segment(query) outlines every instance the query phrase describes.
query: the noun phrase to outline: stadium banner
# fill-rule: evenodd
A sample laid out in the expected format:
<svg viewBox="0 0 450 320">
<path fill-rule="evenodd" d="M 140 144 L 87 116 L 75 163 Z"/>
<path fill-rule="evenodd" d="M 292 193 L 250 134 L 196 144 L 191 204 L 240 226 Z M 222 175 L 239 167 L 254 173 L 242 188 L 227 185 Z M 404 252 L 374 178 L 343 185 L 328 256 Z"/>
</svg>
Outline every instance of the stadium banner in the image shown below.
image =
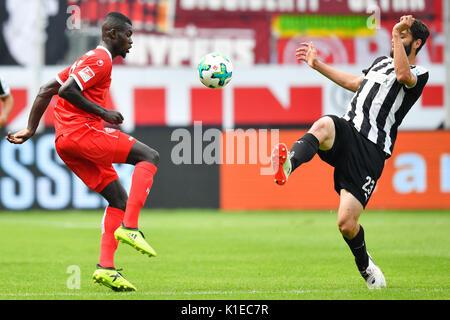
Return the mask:
<svg viewBox="0 0 450 320">
<path fill-rule="evenodd" d="M 133 34 L 133 49 L 122 63 L 129 66 L 144 66 L 151 65 L 157 67 L 165 66 L 176 67 L 184 65 L 197 66 L 204 54 L 211 52 L 220 52 L 230 58 L 236 66 L 250 66 L 255 64 L 270 63 L 271 49 L 271 35 L 270 20 L 262 17 L 254 17 L 250 24 L 247 19 L 235 16 L 230 16 L 225 19 L 202 18 L 183 20 L 177 19 L 175 24 L 170 33 L 161 33 L 138 31 Z"/>
<path fill-rule="evenodd" d="M 0 210 L 23 210 L 38 209 L 53 210 L 74 209 L 78 210 L 89 209 L 100 209 L 105 208 L 106 204 L 102 197 L 86 187 L 81 180 L 70 171 L 56 153 L 54 141 L 54 131 L 46 130 L 21 145 L 12 145 L 3 138 L 0 143 Z M 160 161 L 153 185 L 145 206 L 150 209 L 157 208 L 219 208 L 219 164 L 208 164 L 184 158 L 184 162 L 172 161 L 172 150 L 182 142 L 180 136 L 173 136 L 173 129 L 166 127 L 158 128 L 138 128 L 131 135 L 158 151 L 160 155 Z M 123 164 L 114 165 L 127 193 L 130 188 L 134 166 Z M 187 136 L 193 136 L 193 128 L 183 128 L 182 133 Z M 184 153 L 194 154 L 194 143 L 192 149 L 187 150 L 184 143 Z M 7 132 L 0 130 L 0 135 L 4 137 Z"/>
<path fill-rule="evenodd" d="M 286 65 L 259 65 L 252 67 L 234 68 L 232 81 L 224 89 L 210 89 L 203 86 L 199 80 L 197 69 L 188 67 L 172 68 L 140 68 L 120 66 L 113 67 L 110 94 L 105 107 L 115 109 L 121 112 L 125 118 L 122 128 L 127 132 L 133 132 L 138 126 L 166 126 L 173 127 L 193 125 L 194 121 L 202 121 L 204 125 L 228 128 L 250 126 L 263 127 L 294 126 L 306 126 L 311 124 L 319 117 L 326 114 L 344 115 L 353 93 L 338 86 L 307 66 L 301 65 L 294 67 Z M 444 96 L 445 70 L 439 63 L 424 66 L 430 71 L 430 77 L 422 95 L 402 123 L 401 130 L 433 130 L 441 126 L 444 118 Z M 7 124 L 9 130 L 20 130 L 27 125 L 28 114 L 36 93 L 33 89 L 32 71 L 25 68 L 15 67 L 0 67 L 0 74 L 8 83 L 15 100 L 15 105 Z M 41 84 L 53 79 L 64 66 L 43 69 Z M 55 96 L 43 118 L 43 124 L 49 127 L 53 127 L 53 107 L 56 100 Z M 358 76 L 368 64 L 360 67 L 337 65 L 336 68 Z"/>
<path fill-rule="evenodd" d="M 168 32 L 136 31 L 134 38 L 135 45 L 126 60 L 118 62 L 128 65 L 141 66 L 147 65 L 176 67 L 180 65 L 195 65 L 204 53 L 218 51 L 229 57 L 237 66 L 251 66 L 257 64 L 288 64 L 297 63 L 293 53 L 300 42 L 313 41 L 316 45 L 320 59 L 330 63 L 358 65 L 368 59 L 373 59 L 390 51 L 392 28 L 403 14 L 412 14 L 426 23 L 433 32 L 422 52 L 423 60 L 435 63 L 443 63 L 444 35 L 442 25 L 442 2 L 433 0 L 371 1 L 289 0 L 285 1 L 263 0 L 247 1 L 209 0 L 179 0 L 175 2 L 173 28 Z"/>
<path fill-rule="evenodd" d="M 386 161 L 383 173 L 368 204 L 366 209 L 450 209 L 450 131 L 405 131 L 399 132 L 394 150 L 393 156 Z M 287 184 L 281 187 L 274 183 L 273 175 L 268 175 L 267 170 L 269 166 L 269 153 L 266 157 L 258 158 L 254 162 L 249 161 L 239 164 L 234 163 L 222 164 L 220 168 L 220 208 L 224 210 L 299 209 L 337 209 L 339 204 L 339 197 L 334 189 L 333 172 L 334 168 L 322 161 L 317 155 L 309 162 L 301 166 L 292 174 Z M 278 137 L 279 141 L 286 143 L 288 147 L 305 134 L 303 130 L 280 130 Z M 263 142 L 270 144 L 270 139 L 263 138 Z M 270 149 L 268 144 L 264 149 Z"/>
<path fill-rule="evenodd" d="M 411 13 L 418 15 L 432 15 L 440 0 L 404 0 L 400 1 L 390 0 L 377 1 L 341 0 L 176 0 L 178 5 L 176 15 L 188 14 L 221 13 L 227 12 L 257 14 L 284 13 L 295 13 L 328 14 L 332 15 L 341 14 L 363 14 L 375 6 L 379 8 L 385 15 Z"/>
<path fill-rule="evenodd" d="M 313 42 L 317 51 L 320 60 L 330 64 L 364 65 L 369 60 L 373 60 L 390 52 L 391 48 L 392 29 L 399 19 L 382 19 L 380 25 L 376 27 L 376 32 L 365 36 L 359 35 L 353 35 L 352 33 L 364 33 L 368 30 L 357 26 L 359 25 L 352 21 L 347 22 L 343 21 L 343 26 L 356 24 L 350 30 L 334 27 L 333 20 L 328 18 L 323 21 L 315 22 L 318 26 L 325 26 L 329 24 L 329 28 L 337 28 L 332 33 L 327 30 L 304 26 L 309 17 L 297 16 L 288 19 L 287 27 L 282 28 L 278 27 L 279 19 L 273 19 L 273 32 L 279 35 L 276 39 L 276 62 L 279 64 L 298 64 L 295 55 L 292 54 L 301 42 Z M 427 39 L 426 44 L 417 57 L 417 64 L 423 65 L 436 64 L 442 64 L 444 61 L 444 56 L 445 36 L 443 32 L 443 27 L 442 20 L 432 20 L 423 20 L 429 27 L 433 35 Z M 312 16 L 308 19 L 318 19 L 318 17 Z"/>
<path fill-rule="evenodd" d="M 442 0 L 370 0 L 172 0 L 46 0 L 41 12 L 45 29 L 45 64 L 50 65 L 73 62 L 88 49 L 92 42 L 100 41 L 100 23 L 108 12 L 119 11 L 130 17 L 133 25 L 133 48 L 125 61 L 121 58 L 115 59 L 114 64 L 136 66 L 162 66 L 177 67 L 181 65 L 195 65 L 206 52 L 218 51 L 232 59 L 236 65 L 247 66 L 258 64 L 275 64 L 296 63 L 291 46 L 295 46 L 301 41 L 317 41 L 319 54 L 326 62 L 357 64 L 390 48 L 390 35 L 393 26 L 403 14 L 411 14 L 427 23 L 433 33 L 421 55 L 433 63 L 442 63 L 444 39 L 442 17 Z M 39 0 L 18 1 L 14 0 L 1 0 L 0 8 L 0 65 L 11 65 L 34 66 L 39 56 L 36 31 Z"/>
</svg>

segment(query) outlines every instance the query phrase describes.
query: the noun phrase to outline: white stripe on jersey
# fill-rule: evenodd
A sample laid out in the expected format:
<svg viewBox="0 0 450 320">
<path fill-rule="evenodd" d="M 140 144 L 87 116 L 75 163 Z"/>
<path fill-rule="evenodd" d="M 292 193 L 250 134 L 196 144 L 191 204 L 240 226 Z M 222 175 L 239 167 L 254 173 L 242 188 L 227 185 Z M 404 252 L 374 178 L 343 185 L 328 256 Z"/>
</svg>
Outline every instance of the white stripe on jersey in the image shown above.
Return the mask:
<svg viewBox="0 0 450 320">
<path fill-rule="evenodd" d="M 2 97 L 6 96 L 10 94 L 10 89 L 8 85 L 1 76 L 0 79 L 0 97 Z"/>
<path fill-rule="evenodd" d="M 373 119 L 375 120 L 385 96 L 387 92 L 385 93 L 382 85 L 385 80 L 390 77 L 383 74 L 389 69 L 394 66 L 391 64 L 383 65 L 387 61 L 383 60 L 371 68 L 374 69 L 380 68 L 377 72 L 371 71 L 366 75 L 367 82 L 359 96 L 355 111 L 356 115 L 353 121 L 355 127 L 359 132 L 361 129 L 362 123 L 364 119 L 363 106 L 370 91 L 376 84 L 380 84 L 380 88 L 373 100 L 372 105 L 369 111 L 370 113 L 369 121 Z"/>
<path fill-rule="evenodd" d="M 378 136 L 378 127 L 377 118 L 381 110 L 383 103 L 396 80 L 395 72 L 391 71 L 388 75 L 383 74 L 390 69 L 394 68 L 393 63 L 389 63 L 385 68 L 379 70 L 379 72 L 370 71 L 378 74 L 378 80 L 381 82 L 376 82 L 381 84 L 378 92 L 372 103 L 370 110 L 370 118 L 369 116 L 370 129 L 367 138 L 372 141 L 376 143 Z M 401 89 L 398 95 L 401 95 L 403 91 Z M 400 99 L 400 102 L 399 107 L 401 103 Z"/>
</svg>

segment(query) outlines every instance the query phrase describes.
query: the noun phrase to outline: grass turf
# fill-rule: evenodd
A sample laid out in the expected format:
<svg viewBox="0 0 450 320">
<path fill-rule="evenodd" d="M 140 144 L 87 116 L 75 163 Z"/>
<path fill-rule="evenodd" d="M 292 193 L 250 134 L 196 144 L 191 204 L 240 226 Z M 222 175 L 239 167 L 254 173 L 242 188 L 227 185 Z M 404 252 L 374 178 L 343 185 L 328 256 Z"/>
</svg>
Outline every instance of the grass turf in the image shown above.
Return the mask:
<svg viewBox="0 0 450 320">
<path fill-rule="evenodd" d="M 0 248 L 0 273 L 3 277 L 0 292 L 0 299 L 81 299 L 240 300 L 367 299 L 395 300 L 400 299 L 450 299 L 450 211 L 414 211 L 394 212 L 366 211 L 359 220 L 365 229 L 368 250 L 385 275 L 389 288 L 369 291 L 357 270 L 351 253 L 338 231 L 335 212 L 223 212 L 212 210 L 153 210 L 141 212 L 140 226 L 149 242 L 159 255 L 155 258 L 149 258 L 120 243 L 116 256 L 116 267 L 123 268 L 123 276 L 137 287 L 138 292 L 118 293 L 93 283 L 91 277 L 98 259 L 101 230 L 102 211 L 39 212 L 0 212 L 3 242 Z M 67 285 L 70 275 L 67 269 L 74 264 L 81 269 L 80 289 L 68 289 Z"/>
</svg>

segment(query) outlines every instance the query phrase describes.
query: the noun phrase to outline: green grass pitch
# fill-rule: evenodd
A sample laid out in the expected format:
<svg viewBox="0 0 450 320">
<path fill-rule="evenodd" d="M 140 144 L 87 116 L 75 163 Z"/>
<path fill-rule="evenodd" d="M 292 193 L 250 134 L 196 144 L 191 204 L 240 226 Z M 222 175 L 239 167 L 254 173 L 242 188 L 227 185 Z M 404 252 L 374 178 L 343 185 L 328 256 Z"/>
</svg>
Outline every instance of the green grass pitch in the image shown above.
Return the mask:
<svg viewBox="0 0 450 320">
<path fill-rule="evenodd" d="M 91 277 L 98 259 L 101 232 L 100 228 L 103 211 L 75 212 L 1 212 L 2 242 L 0 249 L 1 299 L 147 299 L 170 300 L 237 300 L 378 299 L 388 300 L 407 299 L 450 300 L 450 211 L 366 211 L 359 220 L 365 229 L 368 250 L 385 274 L 388 288 L 369 291 L 357 270 L 351 253 L 337 229 L 335 212 L 314 211 L 306 212 L 222 212 L 215 210 L 150 210 L 141 212 L 140 225 L 149 242 L 158 253 L 158 258 L 149 258 L 120 243 L 116 256 L 116 267 L 123 268 L 123 275 L 137 287 L 138 292 L 118 293 L 92 282 Z M 74 265 L 80 268 L 80 289 L 69 289 L 67 283 L 70 276 L 67 268 Z"/>
</svg>

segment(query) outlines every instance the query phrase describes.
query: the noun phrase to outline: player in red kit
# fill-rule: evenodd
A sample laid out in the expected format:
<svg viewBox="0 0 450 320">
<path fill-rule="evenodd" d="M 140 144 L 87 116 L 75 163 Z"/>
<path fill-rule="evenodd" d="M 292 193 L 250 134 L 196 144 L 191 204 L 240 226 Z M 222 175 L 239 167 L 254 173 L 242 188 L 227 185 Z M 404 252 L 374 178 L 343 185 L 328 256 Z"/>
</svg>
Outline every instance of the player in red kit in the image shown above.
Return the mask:
<svg viewBox="0 0 450 320">
<path fill-rule="evenodd" d="M 91 189 L 99 193 L 108 201 L 103 220 L 99 262 L 93 276 L 94 281 L 102 284 L 116 291 L 133 291 L 137 289 L 114 268 L 114 256 L 119 240 L 150 256 L 156 256 L 156 253 L 146 241 L 138 227 L 138 217 L 150 191 L 159 160 L 159 155 L 156 151 L 119 130 L 104 127 L 102 121 L 115 125 L 122 124 L 123 118 L 120 112 L 103 108 L 111 82 L 112 60 L 118 56 L 125 57 L 132 45 L 132 23 L 126 16 L 117 12 L 111 12 L 105 18 L 102 25 L 102 39 L 99 46 L 80 57 L 75 63 L 58 74 L 55 79 L 42 86 L 33 104 L 29 117 L 27 128 L 14 134 L 8 133 L 7 140 L 12 143 L 21 144 L 34 135 L 40 120 L 53 96 L 58 93 L 59 97 L 54 111 L 55 133 L 55 146 L 60 157 L 71 170 Z M 122 185 L 112 163 L 125 163 L 135 165 L 129 197 Z"/>
</svg>

